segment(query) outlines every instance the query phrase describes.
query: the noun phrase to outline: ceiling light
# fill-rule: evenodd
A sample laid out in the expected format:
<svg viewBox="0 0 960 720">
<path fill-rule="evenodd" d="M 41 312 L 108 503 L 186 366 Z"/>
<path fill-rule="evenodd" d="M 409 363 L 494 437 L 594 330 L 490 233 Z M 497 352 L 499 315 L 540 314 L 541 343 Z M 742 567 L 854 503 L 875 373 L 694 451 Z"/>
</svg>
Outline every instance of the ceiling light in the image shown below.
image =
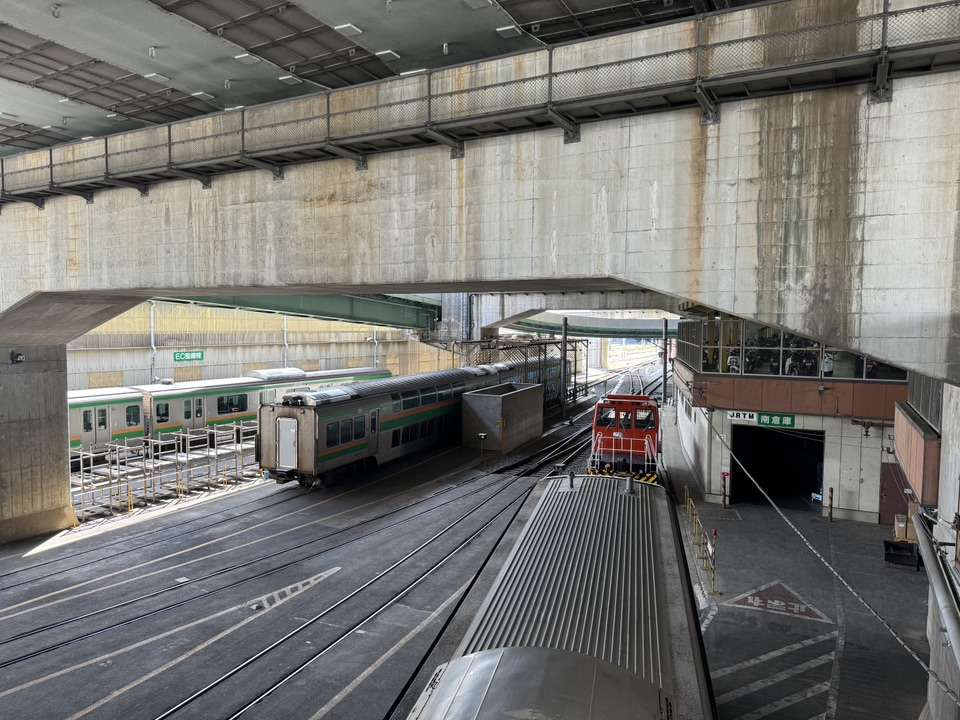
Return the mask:
<svg viewBox="0 0 960 720">
<path fill-rule="evenodd" d="M 293 85 L 301 84 L 303 80 L 293 75 L 285 75 L 278 78 L 281 82 L 286 84 Z"/>
<path fill-rule="evenodd" d="M 63 97 L 58 100 L 58 102 L 63 104 L 70 103 L 72 99 L 65 97 Z"/>
<path fill-rule="evenodd" d="M 165 76 L 158 73 L 149 73 L 151 74 L 144 75 L 145 79 L 160 83 L 165 83 L 169 81 L 169 78 Z"/>
<path fill-rule="evenodd" d="M 376 52 L 376 56 L 385 61 L 390 61 L 397 60 L 401 57 L 397 53 L 391 50 Z"/>
<path fill-rule="evenodd" d="M 351 37 L 362 33 L 362 30 L 353 24 L 348 23 L 343 25 L 334 26 L 334 30 L 347 37 Z"/>
<path fill-rule="evenodd" d="M 400 76 L 404 76 L 409 75 L 426 72 L 428 70 L 425 68 L 421 68 L 419 69 L 411 70 L 398 73 Z"/>
<path fill-rule="evenodd" d="M 252 65 L 261 62 L 261 59 L 258 57 L 249 53 L 244 53 L 233 56 L 235 60 L 243 64 Z"/>
<path fill-rule="evenodd" d="M 198 92 L 191 93 L 191 96 L 199 99 L 206 100 L 210 100 L 216 97 L 211 94 L 202 91 Z"/>
<path fill-rule="evenodd" d="M 505 38 L 515 37 L 521 34 L 520 28 L 516 25 L 510 25 L 508 26 L 500 27 L 496 29 L 496 32 Z"/>
<path fill-rule="evenodd" d="M 466 5 L 472 9 L 477 10 L 491 5 L 491 0 L 462 0 Z"/>
</svg>

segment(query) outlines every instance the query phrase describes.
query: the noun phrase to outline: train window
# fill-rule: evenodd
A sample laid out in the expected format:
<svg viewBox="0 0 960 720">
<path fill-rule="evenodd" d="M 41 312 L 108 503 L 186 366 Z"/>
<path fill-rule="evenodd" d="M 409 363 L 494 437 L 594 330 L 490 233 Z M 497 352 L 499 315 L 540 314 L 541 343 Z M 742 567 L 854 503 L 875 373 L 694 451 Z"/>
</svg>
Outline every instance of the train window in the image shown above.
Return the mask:
<svg viewBox="0 0 960 720">
<path fill-rule="evenodd" d="M 437 397 L 439 401 L 442 401 L 450 399 L 452 394 L 451 388 L 448 386 L 442 386 L 437 388 Z"/>
<path fill-rule="evenodd" d="M 365 419 L 363 416 L 354 418 L 353 423 L 353 439 L 362 439 L 365 435 Z"/>
<path fill-rule="evenodd" d="M 107 412 L 106 408 L 97 408 L 97 425 L 98 429 L 104 430 L 108 428 L 107 416 Z"/>
<path fill-rule="evenodd" d="M 352 439 L 352 421 L 348 419 L 340 422 L 340 443 L 349 443 Z"/>
<path fill-rule="evenodd" d="M 164 423 L 169 421 L 170 417 L 169 403 L 164 402 L 155 404 L 155 423 Z"/>
<path fill-rule="evenodd" d="M 649 410 L 636 409 L 635 426 L 637 428 L 653 428 L 655 425 L 653 412 Z"/>
<path fill-rule="evenodd" d="M 421 390 L 421 397 L 420 401 L 421 405 L 428 405 L 436 403 L 436 388 L 429 388 L 431 389 Z"/>
<path fill-rule="evenodd" d="M 452 385 L 453 396 L 458 397 L 463 394 L 465 389 L 463 383 L 456 383 Z"/>
<path fill-rule="evenodd" d="M 391 441 L 391 447 L 399 447 L 401 439 L 401 434 L 399 429 L 393 430 Z"/>
<path fill-rule="evenodd" d="M 402 430 L 402 442 L 405 444 L 415 442 L 418 438 L 418 430 L 419 426 L 416 424 L 412 424 L 404 427 Z"/>
<path fill-rule="evenodd" d="M 140 407 L 137 405 L 126 406 L 125 413 L 127 427 L 139 426 L 141 421 Z"/>
<path fill-rule="evenodd" d="M 629 411 L 620 411 L 620 427 L 626 429 L 630 429 L 632 426 L 632 413 Z"/>
<path fill-rule="evenodd" d="M 201 398 L 197 398 L 195 402 L 195 418 L 203 418 L 203 402 Z"/>
<path fill-rule="evenodd" d="M 393 394 L 392 397 L 393 408 L 393 412 L 400 412 L 402 407 L 401 402 L 401 397 L 397 394 Z"/>
<path fill-rule="evenodd" d="M 217 399 L 217 413 L 220 415 L 246 411 L 248 407 L 248 399 L 246 394 L 234 394 L 232 395 L 219 396 Z"/>
<path fill-rule="evenodd" d="M 616 409 L 609 407 L 601 407 L 598 411 L 596 421 L 596 426 L 607 427 L 614 425 L 616 420 Z"/>
<path fill-rule="evenodd" d="M 83 410 L 83 432 L 91 432 L 93 429 L 93 410 Z"/>
<path fill-rule="evenodd" d="M 326 433 L 327 437 L 326 442 L 326 447 L 335 447 L 339 442 L 339 422 L 334 422 L 332 423 L 328 423 L 326 427 Z"/>
<path fill-rule="evenodd" d="M 370 431 L 371 435 L 377 434 L 377 415 L 375 412 L 370 415 Z"/>
<path fill-rule="evenodd" d="M 184 405 L 183 416 L 185 420 L 191 419 L 192 415 L 192 406 L 193 408 L 192 400 L 188 399 L 184 401 Z"/>
<path fill-rule="evenodd" d="M 413 409 L 419 407 L 420 400 L 418 391 L 414 390 L 415 391 L 407 391 L 402 393 L 402 404 L 403 410 Z"/>
</svg>

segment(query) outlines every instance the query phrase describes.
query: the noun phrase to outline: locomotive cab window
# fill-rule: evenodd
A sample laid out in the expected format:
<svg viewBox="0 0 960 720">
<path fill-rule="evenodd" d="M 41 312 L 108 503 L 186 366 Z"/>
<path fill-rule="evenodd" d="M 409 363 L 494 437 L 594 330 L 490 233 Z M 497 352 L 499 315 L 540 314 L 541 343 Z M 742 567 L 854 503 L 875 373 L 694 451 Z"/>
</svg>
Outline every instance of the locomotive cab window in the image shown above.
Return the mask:
<svg viewBox="0 0 960 720">
<path fill-rule="evenodd" d="M 621 428 L 628 429 L 632 428 L 632 413 L 629 411 L 622 411 L 620 414 L 620 421 L 619 425 Z"/>
<path fill-rule="evenodd" d="M 655 427 L 655 420 L 653 412 L 649 410 L 636 409 L 635 426 L 637 428 L 651 428 Z"/>
<path fill-rule="evenodd" d="M 613 426 L 616 422 L 616 416 L 617 414 L 615 409 L 610 407 L 602 407 L 598 409 L 596 421 L 596 425 L 606 427 Z"/>
</svg>

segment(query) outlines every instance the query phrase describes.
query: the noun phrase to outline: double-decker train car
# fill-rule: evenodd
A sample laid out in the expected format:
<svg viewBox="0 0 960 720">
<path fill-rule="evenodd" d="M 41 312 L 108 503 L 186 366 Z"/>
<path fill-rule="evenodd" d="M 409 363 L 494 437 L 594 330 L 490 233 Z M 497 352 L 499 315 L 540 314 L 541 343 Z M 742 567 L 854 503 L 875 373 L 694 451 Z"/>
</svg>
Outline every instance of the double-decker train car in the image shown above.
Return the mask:
<svg viewBox="0 0 960 720">
<path fill-rule="evenodd" d="M 378 368 L 360 368 L 306 372 L 295 367 L 250 371 L 241 377 L 221 379 L 73 391 L 68 392 L 70 448 L 97 451 L 104 449 L 108 444 L 141 445 L 145 437 L 156 438 L 163 434 L 183 432 L 230 423 L 254 421 L 260 404 L 290 391 L 315 389 L 330 384 L 391 377 L 390 370 Z"/>
<path fill-rule="evenodd" d="M 421 681 L 425 688 L 413 704 L 406 720 L 500 720 L 504 718 L 601 718 L 608 720 L 717 720 L 717 711 L 677 517 L 663 486 L 594 475 L 549 478 L 540 499 L 474 617 L 452 618 L 449 638 L 460 643 L 452 658 Z"/>
<path fill-rule="evenodd" d="M 264 474 L 280 483 L 296 480 L 305 487 L 320 484 L 330 475 L 377 465 L 443 442 L 459 439 L 462 394 L 481 388 L 511 382 L 544 383 L 544 401 L 548 407 L 560 402 L 560 359 L 549 359 L 538 363 L 510 362 L 457 369 L 323 388 L 314 391 L 289 393 L 280 400 L 263 404 L 260 409 L 258 428 L 258 460 Z"/>
<path fill-rule="evenodd" d="M 655 480 L 660 443 L 660 420 L 659 407 L 656 400 L 644 395 L 612 394 L 601 398 L 595 407 L 592 431 L 591 453 L 588 464 L 588 473 L 630 475 L 647 480 Z"/>
</svg>

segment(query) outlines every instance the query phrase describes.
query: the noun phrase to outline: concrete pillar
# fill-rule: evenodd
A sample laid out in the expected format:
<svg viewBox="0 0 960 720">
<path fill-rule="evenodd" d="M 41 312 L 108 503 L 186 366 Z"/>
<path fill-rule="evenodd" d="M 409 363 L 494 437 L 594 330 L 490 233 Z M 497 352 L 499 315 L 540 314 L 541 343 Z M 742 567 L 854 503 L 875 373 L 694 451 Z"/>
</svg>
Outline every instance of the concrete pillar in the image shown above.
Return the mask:
<svg viewBox="0 0 960 720">
<path fill-rule="evenodd" d="M 0 345 L 0 542 L 9 542 L 69 528 L 75 523 L 69 488 L 68 423 L 66 345 L 12 346 Z"/>
</svg>

